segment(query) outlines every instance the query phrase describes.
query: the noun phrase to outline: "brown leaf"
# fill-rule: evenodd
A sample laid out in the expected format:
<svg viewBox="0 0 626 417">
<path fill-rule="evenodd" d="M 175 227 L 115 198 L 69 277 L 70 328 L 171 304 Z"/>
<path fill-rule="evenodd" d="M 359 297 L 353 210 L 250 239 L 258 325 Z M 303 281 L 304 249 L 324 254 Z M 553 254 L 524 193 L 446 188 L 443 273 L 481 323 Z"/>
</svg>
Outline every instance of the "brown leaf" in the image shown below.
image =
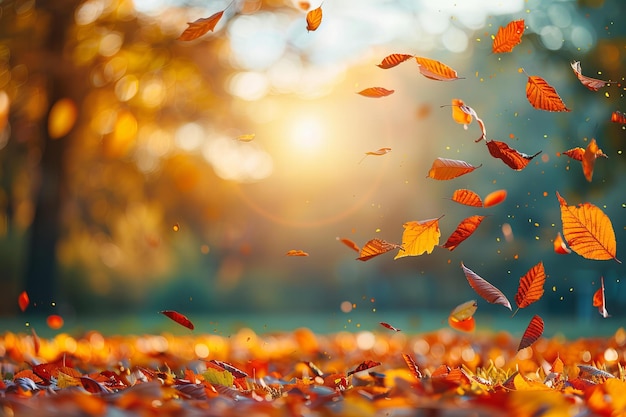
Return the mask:
<svg viewBox="0 0 626 417">
<path fill-rule="evenodd" d="M 401 54 L 395 53 L 391 54 L 384 58 L 380 64 L 377 64 L 377 66 L 383 69 L 388 69 L 396 66 L 403 62 L 404 62 L 413 57 L 413 55 L 405 54 Z"/>
<path fill-rule="evenodd" d="M 619 263 L 622 263 L 616 257 L 616 242 L 614 230 L 609 217 L 596 206 L 590 203 L 584 203 L 577 206 L 568 206 L 564 198 L 563 199 L 557 191 L 557 197 L 560 205 L 562 224 L 563 222 L 563 234 L 569 247 L 575 252 L 584 258 L 598 260 L 606 260 L 613 259 Z"/>
<path fill-rule="evenodd" d="M 554 88 L 546 82 L 543 78 L 536 76 L 528 76 L 528 79 L 526 87 L 526 93 L 528 101 L 534 108 L 547 111 L 556 112 L 569 112 L 570 110 L 565 105 Z"/>
<path fill-rule="evenodd" d="M 222 17 L 224 12 L 224 10 L 217 12 L 207 18 L 200 18 L 193 22 L 187 24 L 189 25 L 179 37 L 178 40 L 185 41 L 189 41 L 194 40 L 205 34 L 210 31 L 213 31 L 215 27 Z"/>
<path fill-rule="evenodd" d="M 518 309 L 524 308 L 540 299 L 544 293 L 544 286 L 546 278 L 544 267 L 542 262 L 540 262 L 534 266 L 521 278 L 515 298 Z"/>
<path fill-rule="evenodd" d="M 428 173 L 428 177 L 438 180 L 449 180 L 471 172 L 483 165 L 475 166 L 461 160 L 455 160 L 444 158 L 437 158 L 433 163 Z"/>
<path fill-rule="evenodd" d="M 544 323 L 543 319 L 539 316 L 535 314 L 531 320 L 524 333 L 521 340 L 517 350 L 520 350 L 530 346 L 534 343 L 540 338 L 543 333 L 544 329 Z"/>
<path fill-rule="evenodd" d="M 354 370 L 347 372 L 346 376 L 349 376 L 355 373 L 361 372 L 365 370 L 369 369 L 373 367 L 380 366 L 381 362 L 370 360 L 366 360 L 358 365 Z"/>
<path fill-rule="evenodd" d="M 422 375 L 418 368 L 418 367 L 414 359 L 408 354 L 403 353 L 402 356 L 409 369 L 412 373 L 415 378 L 415 379 L 420 380 L 422 377 Z"/>
<path fill-rule="evenodd" d="M 322 21 L 322 9 L 320 5 L 318 8 L 309 11 L 306 16 L 307 27 L 307 31 L 315 31 L 320 25 Z"/>
<path fill-rule="evenodd" d="M 444 64 L 438 61 L 432 59 L 421 57 L 415 57 L 418 64 L 420 73 L 427 78 L 439 81 L 448 81 L 460 79 L 459 78 L 456 71 Z"/>
<path fill-rule="evenodd" d="M 542 152 L 542 150 L 532 155 L 528 155 L 509 147 L 506 143 L 493 140 L 487 140 L 486 143 L 490 154 L 494 157 L 500 159 L 511 168 L 518 171 L 524 169 L 530 161 Z"/>
<path fill-rule="evenodd" d="M 402 246 L 393 243 L 387 242 L 381 239 L 375 239 L 370 240 L 365 244 L 361 250 L 360 255 L 356 260 L 366 261 L 372 258 L 390 251 L 401 247 Z"/>
<path fill-rule="evenodd" d="M 523 19 L 519 20 L 511 21 L 504 27 L 499 27 L 499 28 L 493 40 L 492 49 L 492 53 L 502 53 L 511 52 L 515 46 L 521 43 L 521 39 L 525 28 L 525 23 Z"/>
<path fill-rule="evenodd" d="M 389 90 L 382 87 L 370 87 L 356 93 L 363 96 L 371 98 L 379 98 L 383 97 L 388 96 L 394 93 L 395 90 Z"/>
<path fill-rule="evenodd" d="M 479 295 L 489 303 L 502 305 L 510 310 L 512 310 L 509 300 L 506 297 L 501 291 L 461 263 L 461 266 L 466 277 L 470 285 L 478 295 Z"/>
<path fill-rule="evenodd" d="M 597 91 L 601 88 L 605 86 L 608 82 L 598 79 L 589 77 L 582 75 L 581 71 L 581 66 L 580 61 L 575 61 L 571 63 L 572 69 L 576 75 L 579 80 L 584 86 L 593 91 Z"/>
<path fill-rule="evenodd" d="M 483 220 L 485 216 L 476 215 L 469 217 L 462 220 L 457 227 L 447 240 L 443 246 L 443 247 L 448 249 L 452 251 L 462 242 L 471 236 L 478 227 Z"/>
</svg>

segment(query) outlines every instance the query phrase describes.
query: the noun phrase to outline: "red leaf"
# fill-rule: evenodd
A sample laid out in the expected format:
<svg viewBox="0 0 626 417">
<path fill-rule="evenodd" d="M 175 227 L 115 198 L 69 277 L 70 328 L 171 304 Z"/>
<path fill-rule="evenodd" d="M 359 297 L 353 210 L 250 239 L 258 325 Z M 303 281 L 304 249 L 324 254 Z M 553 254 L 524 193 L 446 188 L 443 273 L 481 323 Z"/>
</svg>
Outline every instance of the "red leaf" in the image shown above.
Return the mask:
<svg viewBox="0 0 626 417">
<path fill-rule="evenodd" d="M 529 305 L 537 301 L 543 296 L 546 276 L 542 261 L 534 266 L 521 278 L 515 298 L 518 309 L 527 307 Z"/>
<path fill-rule="evenodd" d="M 222 17 L 224 10 L 217 12 L 207 18 L 200 18 L 193 22 L 188 23 L 188 27 L 184 31 L 179 37 L 178 40 L 185 41 L 190 41 L 196 39 L 210 31 L 213 31 L 215 27 L 219 21 Z"/>
<path fill-rule="evenodd" d="M 483 220 L 485 216 L 475 215 L 470 217 L 469 217 L 462 220 L 453 233 L 452 233 L 443 246 L 451 251 L 453 251 L 458 245 L 471 236 L 478 227 Z"/>
<path fill-rule="evenodd" d="M 391 54 L 384 58 L 380 64 L 377 64 L 377 66 L 383 69 L 388 69 L 396 66 L 403 62 L 404 62 L 413 57 L 413 55 L 405 54 L 401 54 L 395 53 Z"/>
<path fill-rule="evenodd" d="M 512 310 L 509 300 L 506 297 L 501 291 L 461 263 L 461 266 L 466 277 L 470 285 L 478 295 L 479 295 L 488 302 L 494 304 L 499 304 L 504 306 L 510 310 Z"/>
<path fill-rule="evenodd" d="M 346 376 L 349 376 L 355 373 L 361 372 L 368 369 L 381 365 L 381 362 L 374 361 L 370 360 L 366 360 L 357 366 L 354 370 L 347 372 Z"/>
<path fill-rule="evenodd" d="M 402 356 L 409 369 L 412 373 L 414 377 L 418 380 L 422 379 L 422 375 L 419 370 L 417 365 L 413 358 L 408 354 L 403 353 Z"/>
<path fill-rule="evenodd" d="M 383 97 L 388 96 L 394 93 L 395 90 L 388 90 L 382 87 L 371 87 L 363 90 L 357 93 L 363 96 L 371 98 L 379 98 Z"/>
<path fill-rule="evenodd" d="M 593 91 L 597 91 L 601 88 L 605 86 L 608 82 L 598 79 L 589 77 L 582 75 L 581 71 L 581 66 L 580 61 L 575 61 L 571 63 L 572 69 L 576 75 L 579 80 L 584 86 Z"/>
<path fill-rule="evenodd" d="M 23 291 L 18 297 L 18 304 L 21 311 L 24 312 L 27 308 L 30 302 L 29 297 L 26 291 Z"/>
<path fill-rule="evenodd" d="M 610 316 L 606 308 L 605 295 L 605 290 L 603 277 L 601 277 L 601 287 L 594 293 L 593 298 L 593 306 L 598 308 L 599 313 L 600 313 L 604 319 Z"/>
<path fill-rule="evenodd" d="M 373 239 L 367 242 L 361 250 L 360 255 L 356 260 L 366 261 L 372 258 L 390 251 L 402 247 L 396 244 L 387 242 L 381 239 Z"/>
<path fill-rule="evenodd" d="M 385 322 L 380 322 L 380 325 L 386 328 L 394 331 L 397 332 L 401 331 L 401 329 L 399 329 Z"/>
<path fill-rule="evenodd" d="M 611 121 L 615 123 L 626 124 L 626 115 L 619 111 L 613 111 L 611 117 Z"/>
<path fill-rule="evenodd" d="M 194 330 L 194 326 L 192 322 L 184 315 L 176 311 L 170 310 L 166 310 L 159 312 L 162 314 L 181 325 L 191 330 Z"/>
<path fill-rule="evenodd" d="M 515 46 L 520 43 L 525 27 L 525 23 L 523 19 L 509 22 L 505 27 L 499 27 L 493 41 L 492 48 L 492 53 L 500 53 L 511 52 Z"/>
<path fill-rule="evenodd" d="M 542 318 L 538 315 L 534 315 L 529 324 L 523 335 L 517 350 L 520 350 L 530 346 L 534 343 L 540 338 L 543 333 L 544 329 L 544 322 Z"/>
<path fill-rule="evenodd" d="M 506 143 L 493 140 L 487 140 L 486 143 L 490 154 L 494 157 L 500 159 L 511 168 L 518 171 L 524 169 L 530 161 L 542 152 L 542 150 L 532 155 L 527 155 L 509 147 Z"/>
</svg>

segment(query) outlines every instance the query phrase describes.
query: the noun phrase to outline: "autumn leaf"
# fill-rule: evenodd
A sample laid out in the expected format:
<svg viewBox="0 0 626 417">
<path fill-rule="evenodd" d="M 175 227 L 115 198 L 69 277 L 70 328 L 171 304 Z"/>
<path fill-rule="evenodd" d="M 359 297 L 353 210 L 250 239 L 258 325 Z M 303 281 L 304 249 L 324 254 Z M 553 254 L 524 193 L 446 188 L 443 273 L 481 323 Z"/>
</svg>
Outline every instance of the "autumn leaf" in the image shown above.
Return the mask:
<svg viewBox="0 0 626 417">
<path fill-rule="evenodd" d="M 507 191 L 503 189 L 499 190 L 497 190 L 490 193 L 484 198 L 484 206 L 485 208 L 494 206 L 501 203 L 506 199 L 507 195 Z"/>
<path fill-rule="evenodd" d="M 24 312 L 27 308 L 30 302 L 30 300 L 27 292 L 26 291 L 22 291 L 18 297 L 18 304 L 21 311 Z"/>
<path fill-rule="evenodd" d="M 360 255 L 356 260 L 366 261 L 372 258 L 401 247 L 401 246 L 396 244 L 385 241 L 384 240 L 375 238 L 370 240 L 365 244 L 361 250 Z"/>
<path fill-rule="evenodd" d="M 184 31 L 179 37 L 178 40 L 185 41 L 189 41 L 194 40 L 200 37 L 210 31 L 213 31 L 215 27 L 222 17 L 224 12 L 224 10 L 217 12 L 207 18 L 200 18 L 193 22 L 187 23 L 188 27 Z"/>
<path fill-rule="evenodd" d="M 525 275 L 521 277 L 517 292 L 515 296 L 515 301 L 518 308 L 513 314 L 514 316 L 520 308 L 524 308 L 540 299 L 544 293 L 544 286 L 546 278 L 544 267 L 542 262 L 540 262 L 532 267 Z"/>
<path fill-rule="evenodd" d="M 595 139 L 593 137 L 590 142 L 584 151 L 582 157 L 581 161 L 582 165 L 583 173 L 588 182 L 591 182 L 595 165 L 595 162 L 598 156 L 608 157 L 598 147 Z"/>
<path fill-rule="evenodd" d="M 534 315 L 522 336 L 520 343 L 517 350 L 519 351 L 525 348 L 530 346 L 534 343 L 540 338 L 543 333 L 544 329 L 544 322 L 542 318 L 538 315 Z"/>
<path fill-rule="evenodd" d="M 475 300 L 470 300 L 459 305 L 453 309 L 448 318 L 448 324 L 453 328 L 462 331 L 467 332 L 472 332 L 475 328 L 475 320 L 473 316 L 477 309 L 477 304 Z"/>
<path fill-rule="evenodd" d="M 420 73 L 427 78 L 439 81 L 448 81 L 455 80 L 459 79 L 457 72 L 448 66 L 438 61 L 432 59 L 421 57 L 415 57 L 418 64 Z"/>
<path fill-rule="evenodd" d="M 371 151 L 365 152 L 365 156 L 358 162 L 361 163 L 365 157 L 370 156 L 381 156 L 386 154 L 390 152 L 392 149 L 388 147 L 384 147 L 375 151 Z"/>
<path fill-rule="evenodd" d="M 471 122 L 473 118 L 472 114 L 469 112 L 463 111 L 461 107 L 465 105 L 462 99 L 453 98 L 451 106 L 452 112 L 452 117 L 454 121 L 460 124 L 464 125 L 464 129 L 468 130 L 468 126 Z"/>
<path fill-rule="evenodd" d="M 594 78 L 589 77 L 582 75 L 582 73 L 580 61 L 575 61 L 571 63 L 572 69 L 581 83 L 590 90 L 594 91 L 598 91 L 598 90 L 606 85 L 608 81 L 605 81 Z"/>
<path fill-rule="evenodd" d="M 213 359 L 209 361 L 211 364 L 215 365 L 220 368 L 229 372 L 236 378 L 244 378 L 249 377 L 247 373 L 237 368 L 231 364 L 230 363 L 214 359 Z"/>
<path fill-rule="evenodd" d="M 473 171 L 481 166 L 473 166 L 465 161 L 448 159 L 438 157 L 433 163 L 428 173 L 428 177 L 438 180 L 449 180 L 464 175 Z"/>
<path fill-rule="evenodd" d="M 558 254 L 567 254 L 571 253 L 571 251 L 566 245 L 564 241 L 560 232 L 558 232 L 557 236 L 554 240 L 553 244 L 554 248 L 554 252 Z"/>
<path fill-rule="evenodd" d="M 57 330 L 64 326 L 64 320 L 62 316 L 55 314 L 50 314 L 46 319 L 46 323 L 48 327 L 54 330 Z"/>
<path fill-rule="evenodd" d="M 238 141 L 245 142 L 249 142 L 255 139 L 255 134 L 253 133 L 251 134 L 244 134 L 240 135 L 236 138 Z"/>
<path fill-rule="evenodd" d="M 502 305 L 510 310 L 512 310 L 509 300 L 506 297 L 501 291 L 461 263 L 461 266 L 470 286 L 474 289 L 474 291 L 489 303 Z"/>
<path fill-rule="evenodd" d="M 546 82 L 543 78 L 536 76 L 528 76 L 528 79 L 526 87 L 526 93 L 528 101 L 534 108 L 547 111 L 556 112 L 569 112 L 570 110 L 565 105 L 554 88 Z"/>
<path fill-rule="evenodd" d="M 615 123 L 626 124 L 626 115 L 619 111 L 613 111 L 611 115 L 611 121 Z"/>
<path fill-rule="evenodd" d="M 457 320 L 452 316 L 448 316 L 448 323 L 451 328 L 465 332 L 471 332 L 475 330 L 476 323 L 474 317 L 470 317 L 466 319 L 462 320 Z"/>
<path fill-rule="evenodd" d="M 601 287 L 594 293 L 592 301 L 594 307 L 597 307 L 600 314 L 601 314 L 604 319 L 610 316 L 606 308 L 605 297 L 605 290 L 603 277 L 601 277 Z"/>
<path fill-rule="evenodd" d="M 384 327 L 393 331 L 398 332 L 402 330 L 395 327 L 388 323 L 384 322 L 380 322 L 379 324 Z"/>
<path fill-rule="evenodd" d="M 307 1 L 298 1 L 297 4 L 298 8 L 304 11 L 307 11 L 310 7 L 310 3 Z"/>
<path fill-rule="evenodd" d="M 443 246 L 443 247 L 448 249 L 452 251 L 462 242 L 471 236 L 478 227 L 483 220 L 485 216 L 473 215 L 473 216 L 463 219 L 459 224 L 453 233 L 452 233 Z"/>
<path fill-rule="evenodd" d="M 524 169 L 530 161 L 542 152 L 542 150 L 532 155 L 528 155 L 509 147 L 506 143 L 493 140 L 487 140 L 486 143 L 490 154 L 494 157 L 500 159 L 511 168 L 518 171 Z"/>
<path fill-rule="evenodd" d="M 337 237 L 336 239 L 351 249 L 357 252 L 360 252 L 360 249 L 358 245 L 353 241 L 347 238 L 343 238 Z"/>
<path fill-rule="evenodd" d="M 320 25 L 322 21 L 322 9 L 320 5 L 318 8 L 309 11 L 306 16 L 307 28 L 306 26 L 307 31 L 315 31 Z"/>
<path fill-rule="evenodd" d="M 422 375 L 418 368 L 418 367 L 414 359 L 408 354 L 402 353 L 402 356 L 407 366 L 411 372 L 415 379 L 420 380 L 422 377 Z"/>
<path fill-rule="evenodd" d="M 616 242 L 614 230 L 609 217 L 596 206 L 590 203 L 584 203 L 577 206 L 568 206 L 564 198 L 563 199 L 558 192 L 556 194 L 560 205 L 562 224 L 563 222 L 563 234 L 568 245 L 572 250 L 584 258 L 598 260 L 606 260 L 613 259 L 619 263 L 622 262 L 616 258 Z"/>
<path fill-rule="evenodd" d="M 380 366 L 381 362 L 370 360 L 366 360 L 358 365 L 354 370 L 347 372 L 346 376 L 349 376 L 355 373 L 361 372 L 365 370 L 369 369 L 373 367 Z"/>
<path fill-rule="evenodd" d="M 406 54 L 401 54 L 395 53 L 391 54 L 384 58 L 380 64 L 377 64 L 377 66 L 383 69 L 387 69 L 392 68 L 412 58 L 414 55 Z"/>
<path fill-rule="evenodd" d="M 164 310 L 159 312 L 177 323 L 191 330 L 194 330 L 194 324 L 184 315 L 176 311 L 172 310 Z"/>
<path fill-rule="evenodd" d="M 357 93 L 363 96 L 371 98 L 379 98 L 383 97 L 388 96 L 394 93 L 395 90 L 389 90 L 382 87 L 371 87 L 363 90 Z"/>
<path fill-rule="evenodd" d="M 234 383 L 234 377 L 231 373 L 226 370 L 219 370 L 215 368 L 209 367 L 202 373 L 202 377 L 209 383 L 214 385 L 218 385 L 226 387 L 232 387 Z"/>
<path fill-rule="evenodd" d="M 298 249 L 293 249 L 286 252 L 285 256 L 301 257 L 305 257 L 310 255 L 306 252 L 302 250 Z"/>
<path fill-rule="evenodd" d="M 511 21 L 504 27 L 500 26 L 493 40 L 492 49 L 492 53 L 502 53 L 511 52 L 515 46 L 521 43 L 521 39 L 525 28 L 525 23 L 523 19 L 519 20 Z"/>
<path fill-rule="evenodd" d="M 454 191 L 451 200 L 464 205 L 475 207 L 483 207 L 483 203 L 481 197 L 473 191 L 466 189 L 458 189 Z"/>
<path fill-rule="evenodd" d="M 440 218 L 418 221 L 411 221 L 403 224 L 404 230 L 402 238 L 402 246 L 394 259 L 410 256 L 418 256 L 424 253 L 430 254 L 439 242 L 440 235 L 439 222 Z"/>
</svg>

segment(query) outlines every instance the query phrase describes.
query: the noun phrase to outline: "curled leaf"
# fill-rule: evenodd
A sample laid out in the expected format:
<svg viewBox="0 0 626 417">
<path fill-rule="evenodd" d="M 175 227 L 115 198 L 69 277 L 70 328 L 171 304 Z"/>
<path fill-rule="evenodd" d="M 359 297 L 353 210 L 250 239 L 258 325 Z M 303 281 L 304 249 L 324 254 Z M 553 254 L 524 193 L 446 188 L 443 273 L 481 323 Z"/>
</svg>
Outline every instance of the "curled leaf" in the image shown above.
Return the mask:
<svg viewBox="0 0 626 417">
<path fill-rule="evenodd" d="M 480 167 L 481 166 L 474 166 L 462 160 L 455 160 L 444 158 L 437 158 L 433 163 L 428 173 L 428 177 L 438 180 L 449 180 L 471 172 Z"/>
<path fill-rule="evenodd" d="M 405 54 L 401 54 L 395 53 L 391 54 L 384 58 L 380 64 L 377 64 L 377 66 L 383 69 L 388 69 L 396 66 L 403 62 L 404 62 L 413 57 L 413 55 Z"/>
<path fill-rule="evenodd" d="M 557 198 L 560 205 L 562 224 L 563 222 L 563 234 L 569 247 L 575 252 L 584 258 L 598 260 L 606 260 L 613 259 L 618 262 L 621 263 L 616 257 L 616 242 L 614 230 L 609 217 L 596 206 L 590 203 L 584 203 L 577 206 L 568 206 L 564 198 L 563 199 L 557 191 Z"/>
<path fill-rule="evenodd" d="M 591 182 L 595 165 L 595 162 L 598 156 L 607 157 L 598 146 L 595 139 L 593 137 L 590 142 L 584 151 L 582 157 L 581 162 L 584 175 L 588 182 Z"/>
<path fill-rule="evenodd" d="M 525 28 L 525 23 L 523 19 L 519 20 L 511 21 L 504 27 L 499 27 L 499 28 L 493 40 L 492 47 L 492 53 L 502 53 L 511 52 L 515 46 L 521 43 L 521 39 Z"/>
<path fill-rule="evenodd" d="M 184 315 L 176 311 L 172 310 L 164 310 L 160 312 L 160 313 L 166 316 L 177 323 L 191 330 L 194 330 L 194 324 Z"/>
<path fill-rule="evenodd" d="M 465 205 L 475 207 L 483 207 L 483 203 L 481 197 L 473 191 L 466 189 L 458 189 L 453 192 L 452 201 Z"/>
<path fill-rule="evenodd" d="M 509 300 L 506 297 L 501 291 L 461 263 L 462 269 L 470 285 L 478 295 L 479 295 L 489 303 L 502 305 L 510 310 L 512 310 Z"/>
<path fill-rule="evenodd" d="M 308 256 L 310 255 L 306 252 L 302 250 L 296 249 L 291 249 L 293 250 L 289 250 L 286 254 L 286 256 L 290 256 L 301 257 Z"/>
<path fill-rule="evenodd" d="M 470 300 L 459 305 L 453 309 L 448 318 L 448 324 L 453 328 L 461 331 L 470 332 L 475 329 L 475 320 L 473 316 L 477 309 L 477 304 L 475 300 Z"/>
<path fill-rule="evenodd" d="M 547 111 L 556 112 L 569 112 L 570 110 L 565 105 L 555 89 L 542 78 L 537 76 L 528 76 L 528 79 L 526 87 L 526 93 L 528 101 L 534 108 Z"/>
<path fill-rule="evenodd" d="M 560 232 L 558 232 L 557 236 L 554 240 L 553 244 L 554 248 L 554 252 L 558 254 L 567 254 L 571 253 L 571 251 L 566 245 L 564 241 Z"/>
<path fill-rule="evenodd" d="M 432 59 L 421 57 L 415 57 L 418 64 L 420 73 L 427 78 L 439 81 L 448 81 L 455 80 L 459 79 L 457 72 L 448 66 L 438 61 Z"/>
<path fill-rule="evenodd" d="M 440 235 L 439 222 L 439 218 L 420 221 L 411 221 L 403 224 L 404 230 L 402 238 L 402 246 L 394 259 L 410 256 L 418 256 L 424 253 L 430 254 L 439 242 Z"/>
<path fill-rule="evenodd" d="M 365 156 L 361 159 L 359 163 L 362 162 L 365 157 L 370 156 L 381 156 L 386 154 L 390 152 L 392 149 L 388 147 L 384 147 L 375 151 L 371 151 L 365 152 Z"/>
<path fill-rule="evenodd" d="M 601 277 L 601 287 L 594 293 L 592 301 L 594 307 L 597 307 L 600 314 L 601 314 L 604 319 L 610 316 L 606 308 L 605 295 L 605 290 L 603 277 Z"/>
<path fill-rule="evenodd" d="M 506 143 L 489 139 L 486 143 L 490 154 L 494 157 L 500 159 L 511 168 L 518 171 L 524 169 L 532 159 L 541 153 L 540 151 L 532 155 L 528 155 L 509 147 Z"/>
<path fill-rule="evenodd" d="M 451 106 L 452 112 L 452 117 L 454 121 L 465 126 L 463 128 L 467 129 L 473 118 L 471 112 L 465 111 L 461 107 L 465 105 L 462 99 L 453 98 Z"/>
<path fill-rule="evenodd" d="M 458 245 L 471 236 L 478 227 L 483 220 L 485 216 L 475 215 L 470 217 L 469 217 L 462 220 L 454 231 L 447 240 L 443 246 L 451 251 L 453 251 Z"/>
<path fill-rule="evenodd" d="M 360 256 L 355 259 L 362 261 L 366 261 L 372 258 L 401 247 L 401 246 L 396 244 L 385 241 L 381 239 L 375 239 L 369 240 L 363 247 L 360 252 Z"/>
<path fill-rule="evenodd" d="M 307 28 L 306 26 L 307 31 L 315 31 L 320 25 L 322 21 L 322 17 L 323 13 L 320 5 L 318 8 L 311 10 L 307 13 L 306 18 Z"/>
<path fill-rule="evenodd" d="M 414 359 L 408 354 L 403 353 L 402 356 L 409 369 L 412 373 L 415 378 L 415 379 L 420 380 L 422 377 L 422 375 L 418 368 L 418 367 Z"/>
<path fill-rule="evenodd" d="M 222 17 L 224 12 L 224 10 L 217 12 L 207 18 L 200 18 L 193 22 L 188 23 L 188 27 L 184 31 L 179 37 L 178 40 L 185 41 L 189 41 L 194 40 L 207 33 L 214 30 L 215 27 Z"/>
<path fill-rule="evenodd" d="M 540 338 L 543 333 L 544 329 L 544 322 L 542 318 L 538 315 L 534 315 L 522 336 L 520 343 L 518 347 L 518 351 L 525 348 L 530 346 L 534 343 Z"/>
<path fill-rule="evenodd" d="M 366 360 L 357 366 L 354 370 L 347 372 L 346 376 L 349 376 L 355 373 L 361 372 L 365 370 L 369 369 L 373 367 L 380 366 L 381 362 L 370 360 Z"/>
<path fill-rule="evenodd" d="M 383 97 L 388 96 L 394 93 L 395 90 L 389 90 L 382 87 L 371 87 L 363 90 L 357 93 L 363 96 L 371 98 L 379 98 Z"/>
<path fill-rule="evenodd" d="M 581 71 L 581 66 L 580 61 L 575 61 L 571 63 L 572 69 L 581 83 L 591 91 L 597 91 L 601 88 L 605 86 L 608 82 L 598 79 L 589 77 L 582 75 Z"/>
</svg>

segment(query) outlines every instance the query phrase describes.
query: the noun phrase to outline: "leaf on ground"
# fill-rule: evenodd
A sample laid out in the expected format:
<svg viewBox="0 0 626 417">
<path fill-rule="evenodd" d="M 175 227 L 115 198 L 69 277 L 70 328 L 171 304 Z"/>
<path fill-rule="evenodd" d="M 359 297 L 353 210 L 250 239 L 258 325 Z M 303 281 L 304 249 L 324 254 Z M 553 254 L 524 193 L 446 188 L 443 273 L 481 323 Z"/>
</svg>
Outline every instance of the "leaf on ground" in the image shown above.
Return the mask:
<svg viewBox="0 0 626 417">
<path fill-rule="evenodd" d="M 402 246 L 394 259 L 410 256 L 418 256 L 424 253 L 430 254 L 438 243 L 441 233 L 439 227 L 439 218 L 420 221 L 411 221 L 403 224 L 404 230 L 402 238 Z"/>
<path fill-rule="evenodd" d="M 388 96 L 394 93 L 395 90 L 389 90 L 385 88 L 381 87 L 370 87 L 356 93 L 365 97 L 374 98 L 379 98 L 383 97 Z"/>
<path fill-rule="evenodd" d="M 202 373 L 204 380 L 214 385 L 219 385 L 227 387 L 232 387 L 234 384 L 234 377 L 229 371 L 225 370 L 221 371 L 212 367 L 208 367 L 206 371 Z"/>
</svg>

